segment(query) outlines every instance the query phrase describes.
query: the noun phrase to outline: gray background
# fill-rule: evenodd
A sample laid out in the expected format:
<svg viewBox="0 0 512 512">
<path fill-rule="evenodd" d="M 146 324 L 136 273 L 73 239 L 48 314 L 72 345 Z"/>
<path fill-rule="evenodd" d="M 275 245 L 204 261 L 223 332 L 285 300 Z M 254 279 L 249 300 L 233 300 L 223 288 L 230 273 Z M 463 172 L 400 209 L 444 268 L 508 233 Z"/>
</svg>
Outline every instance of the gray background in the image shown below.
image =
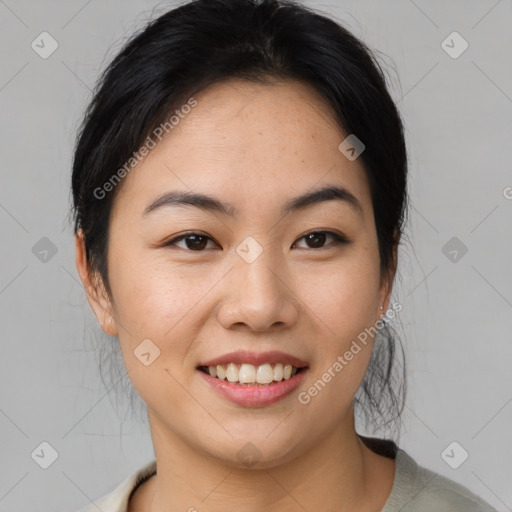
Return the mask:
<svg viewBox="0 0 512 512">
<path fill-rule="evenodd" d="M 333 1 L 325 3 L 306 2 L 329 13 L 381 53 L 390 78 L 392 93 L 404 117 L 410 158 L 411 221 L 406 232 L 410 242 L 401 248 L 399 273 L 393 299 L 405 305 L 396 328 L 401 332 L 408 364 L 409 390 L 400 445 L 422 465 L 458 481 L 502 511 L 512 510 L 512 379 L 510 369 L 512 361 L 512 174 L 510 161 L 512 134 L 512 1 Z M 154 457 L 147 421 L 131 417 L 129 401 L 122 399 L 127 380 L 105 368 L 103 384 L 98 365 L 97 343 L 114 344 L 96 325 L 76 273 L 72 230 L 67 220 L 72 148 L 79 120 L 99 73 L 131 32 L 173 4 L 144 1 L 0 1 L 0 84 L 2 181 L 0 191 L 1 253 L 0 310 L 2 325 L 0 388 L 0 511 L 73 511 L 113 489 L 129 473 Z M 30 46 L 42 31 L 48 31 L 60 46 L 51 56 L 43 60 Z M 48 469 L 42 469 L 30 455 L 44 440 L 54 447 L 59 457 Z M 457 470 L 448 466 L 440 454 L 455 440 L 470 454 Z M 470 45 L 456 60 L 447 54 L 440 43 L 456 30 Z M 454 262 L 445 245 L 453 236 L 469 250 Z M 44 262 L 36 245 L 45 236 L 58 251 Z"/>
</svg>

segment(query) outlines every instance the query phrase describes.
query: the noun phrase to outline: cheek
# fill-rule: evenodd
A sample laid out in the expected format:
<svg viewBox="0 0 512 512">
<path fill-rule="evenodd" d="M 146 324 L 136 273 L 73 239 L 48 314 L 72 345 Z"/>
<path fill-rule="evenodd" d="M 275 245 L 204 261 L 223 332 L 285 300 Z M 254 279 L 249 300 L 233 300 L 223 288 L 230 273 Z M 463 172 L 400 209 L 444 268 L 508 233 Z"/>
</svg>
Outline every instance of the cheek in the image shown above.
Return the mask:
<svg viewBox="0 0 512 512">
<path fill-rule="evenodd" d="M 167 271 L 160 265 L 149 264 L 148 260 L 141 257 L 116 259 L 123 264 L 115 267 L 111 273 L 111 286 L 115 301 L 116 319 L 119 325 L 119 342 L 124 363 L 130 379 L 137 392 L 148 406 L 157 408 L 166 403 L 173 403 L 177 402 L 176 393 L 176 379 L 182 382 L 183 378 L 179 373 L 194 333 L 187 322 L 191 305 L 198 300 L 196 296 L 201 290 L 189 285 L 185 285 L 185 279 L 177 273 Z M 117 256 L 112 252 L 113 259 Z"/>
<path fill-rule="evenodd" d="M 315 341 L 322 349 L 315 352 L 318 358 L 314 373 L 311 377 L 310 384 L 300 398 L 302 404 L 312 403 L 311 409 L 304 409 L 312 416 L 320 411 L 330 418 L 338 418 L 347 411 L 365 375 L 372 355 L 375 314 L 375 303 L 378 291 L 379 271 L 372 268 L 373 262 L 359 258 L 355 258 L 324 273 L 317 273 L 315 277 L 304 282 L 303 296 L 308 309 L 314 312 L 315 330 Z"/>
<path fill-rule="evenodd" d="M 111 253 L 112 263 L 109 268 L 109 277 L 113 295 L 115 299 L 116 316 L 122 324 L 126 323 L 127 330 L 137 336 L 148 337 L 152 336 L 159 338 L 165 326 L 169 330 L 174 320 L 186 306 L 192 293 L 193 287 L 184 285 L 184 281 L 178 272 L 171 272 L 162 265 L 153 263 L 149 261 L 146 254 L 130 251 L 129 256 L 123 256 L 122 247 L 115 246 Z"/>
<path fill-rule="evenodd" d="M 378 262 L 369 251 L 362 250 L 353 252 L 350 256 L 325 265 L 312 267 L 310 272 L 305 272 L 297 278 L 300 285 L 298 293 L 302 301 L 335 333 L 346 335 L 357 333 L 375 320 L 375 306 L 379 289 L 379 273 Z"/>
<path fill-rule="evenodd" d="M 136 388 L 143 397 L 161 384 L 161 379 L 167 381 L 173 378 L 165 372 L 172 360 L 170 371 L 180 373 L 179 379 L 183 380 L 182 369 L 191 347 L 204 320 L 205 311 L 200 306 L 202 298 L 218 279 L 215 272 L 209 272 L 209 276 L 194 271 L 192 266 L 180 267 L 142 253 L 138 254 L 131 252 L 129 257 L 120 258 L 121 250 L 112 251 L 112 260 L 123 263 L 112 268 L 111 277 L 112 292 L 115 300 L 115 312 L 119 327 L 119 340 L 125 365 Z M 137 358 L 137 354 L 150 352 L 149 360 L 153 359 L 154 353 L 159 354 L 147 368 L 143 362 Z M 146 343 L 147 349 L 140 348 L 142 343 Z"/>
</svg>

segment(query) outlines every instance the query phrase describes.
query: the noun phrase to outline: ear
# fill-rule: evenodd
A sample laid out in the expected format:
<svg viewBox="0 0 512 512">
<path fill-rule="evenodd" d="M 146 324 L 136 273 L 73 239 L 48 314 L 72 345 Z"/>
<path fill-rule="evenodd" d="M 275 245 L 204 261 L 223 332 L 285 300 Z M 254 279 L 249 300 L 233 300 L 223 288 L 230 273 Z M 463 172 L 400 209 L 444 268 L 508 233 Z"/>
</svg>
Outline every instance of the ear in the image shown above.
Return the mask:
<svg viewBox="0 0 512 512">
<path fill-rule="evenodd" d="M 118 336 L 118 332 L 114 316 L 112 304 L 100 275 L 96 272 L 91 274 L 86 256 L 85 241 L 82 229 L 79 229 L 75 237 L 76 263 L 77 270 L 85 290 L 88 301 L 103 331 L 107 334 L 114 337 Z"/>
<path fill-rule="evenodd" d="M 379 296 L 378 315 L 380 319 L 388 309 L 392 290 L 393 282 L 396 271 L 397 266 L 398 250 L 398 241 L 393 245 L 392 261 L 391 265 L 387 272 L 383 272 L 381 276 L 380 289 Z M 382 304 L 383 309 L 379 309 Z"/>
</svg>

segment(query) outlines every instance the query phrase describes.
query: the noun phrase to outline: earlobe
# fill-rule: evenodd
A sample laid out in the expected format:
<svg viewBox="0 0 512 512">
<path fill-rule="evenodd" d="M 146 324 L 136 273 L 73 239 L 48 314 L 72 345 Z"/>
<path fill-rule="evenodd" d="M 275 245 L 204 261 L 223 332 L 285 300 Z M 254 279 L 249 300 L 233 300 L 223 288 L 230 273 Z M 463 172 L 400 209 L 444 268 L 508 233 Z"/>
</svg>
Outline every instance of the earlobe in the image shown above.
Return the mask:
<svg viewBox="0 0 512 512">
<path fill-rule="evenodd" d="M 113 317 L 109 314 L 105 315 L 101 325 L 104 332 L 110 336 L 115 337 L 119 336 L 118 335 L 116 324 Z"/>
<path fill-rule="evenodd" d="M 83 285 L 89 303 L 96 317 L 98 322 L 105 333 L 111 336 L 116 337 L 118 333 L 113 313 L 113 308 L 100 276 L 91 276 L 91 274 L 86 255 L 85 242 L 83 232 L 80 228 L 75 236 L 76 264 L 77 270 Z"/>
</svg>

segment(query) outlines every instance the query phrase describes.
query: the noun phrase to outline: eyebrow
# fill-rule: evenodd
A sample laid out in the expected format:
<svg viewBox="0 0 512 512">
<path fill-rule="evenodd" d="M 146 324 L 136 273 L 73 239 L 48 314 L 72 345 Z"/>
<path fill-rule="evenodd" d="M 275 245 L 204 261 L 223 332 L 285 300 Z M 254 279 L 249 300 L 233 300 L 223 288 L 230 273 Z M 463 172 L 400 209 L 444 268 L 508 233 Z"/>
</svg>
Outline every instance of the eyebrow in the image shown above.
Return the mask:
<svg viewBox="0 0 512 512">
<path fill-rule="evenodd" d="M 208 211 L 231 217 L 235 217 L 239 211 L 232 205 L 221 201 L 213 197 L 202 194 L 183 191 L 169 191 L 159 196 L 150 204 L 146 208 L 142 214 L 143 218 L 152 212 L 163 207 L 174 206 L 193 206 Z M 363 208 L 361 203 L 358 198 L 347 189 L 340 186 L 327 186 L 322 188 L 312 191 L 296 197 L 286 202 L 282 209 L 282 214 L 284 215 L 304 209 L 313 205 L 322 203 L 328 201 L 336 201 L 346 204 L 350 207 L 357 213 L 363 216 Z"/>
</svg>

